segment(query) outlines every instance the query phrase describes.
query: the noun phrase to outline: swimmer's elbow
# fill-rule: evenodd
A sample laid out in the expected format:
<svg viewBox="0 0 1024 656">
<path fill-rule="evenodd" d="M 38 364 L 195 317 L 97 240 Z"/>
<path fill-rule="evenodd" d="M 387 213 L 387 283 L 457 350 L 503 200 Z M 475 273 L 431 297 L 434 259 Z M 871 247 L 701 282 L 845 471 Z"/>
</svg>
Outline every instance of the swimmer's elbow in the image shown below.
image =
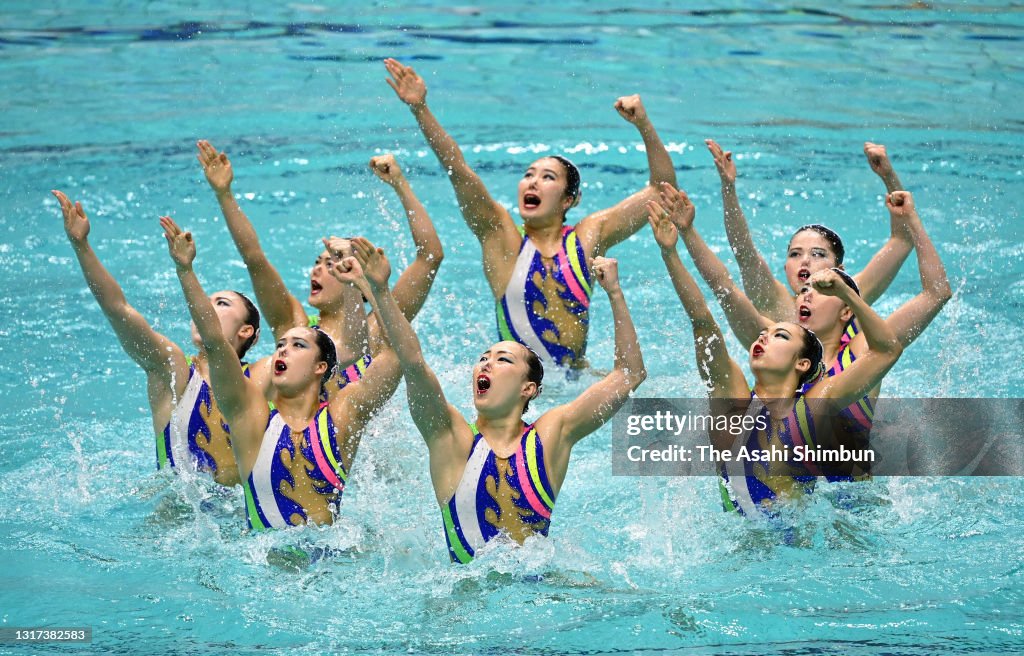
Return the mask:
<svg viewBox="0 0 1024 656">
<path fill-rule="evenodd" d="M 421 350 L 417 348 L 414 353 L 395 353 L 398 357 L 399 362 L 404 373 L 416 375 L 429 371 L 429 368 Z"/>
<path fill-rule="evenodd" d="M 429 246 L 424 248 L 417 253 L 417 258 L 421 260 L 425 265 L 435 272 L 438 270 L 444 258 L 444 251 L 439 242 L 436 246 Z"/>
<path fill-rule="evenodd" d="M 634 392 L 647 378 L 648 372 L 645 366 L 641 366 L 634 376 L 632 381 L 631 388 Z"/>
<path fill-rule="evenodd" d="M 626 367 L 622 369 L 622 373 L 624 381 L 631 391 L 636 391 L 642 383 L 646 380 L 648 373 L 645 365 L 641 362 L 639 366 L 630 368 Z"/>
<path fill-rule="evenodd" d="M 904 350 L 904 347 L 898 338 L 894 338 L 886 341 L 880 350 L 884 353 L 886 359 L 894 363 L 900 358 Z"/>
</svg>

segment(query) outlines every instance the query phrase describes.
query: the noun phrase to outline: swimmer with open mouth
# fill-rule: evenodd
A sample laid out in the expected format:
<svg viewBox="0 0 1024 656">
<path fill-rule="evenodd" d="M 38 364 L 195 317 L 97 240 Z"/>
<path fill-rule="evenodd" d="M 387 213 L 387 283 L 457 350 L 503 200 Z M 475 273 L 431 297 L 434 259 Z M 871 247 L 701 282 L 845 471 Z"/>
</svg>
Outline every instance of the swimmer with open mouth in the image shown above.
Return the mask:
<svg viewBox="0 0 1024 656">
<path fill-rule="evenodd" d="M 547 536 L 555 501 L 566 475 L 573 445 L 608 421 L 647 376 L 635 331 L 618 281 L 617 262 L 599 257 L 591 264 L 596 280 L 608 293 L 615 325 L 615 368 L 572 402 L 547 410 L 529 424 L 523 418 L 530 405 L 541 393 L 544 368 L 538 355 L 515 341 L 499 341 L 481 353 L 470 378 L 476 419 L 471 423 L 450 403 L 426 360 L 415 332 L 399 310 L 387 286 L 390 267 L 382 250 L 359 238 L 353 244 L 365 277 L 359 288 L 373 298 L 383 326 L 401 364 L 406 381 L 409 411 L 428 448 L 430 472 L 436 500 L 440 507 L 451 561 L 458 563 L 470 562 L 490 541 L 502 537 L 521 543 L 531 536 Z"/>
</svg>

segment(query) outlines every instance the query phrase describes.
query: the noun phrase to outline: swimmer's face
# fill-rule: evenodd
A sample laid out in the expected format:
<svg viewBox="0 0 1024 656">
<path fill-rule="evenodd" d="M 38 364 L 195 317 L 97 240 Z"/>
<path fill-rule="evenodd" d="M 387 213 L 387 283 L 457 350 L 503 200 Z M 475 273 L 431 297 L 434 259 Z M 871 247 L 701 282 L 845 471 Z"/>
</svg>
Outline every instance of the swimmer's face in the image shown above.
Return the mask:
<svg viewBox="0 0 1024 656">
<path fill-rule="evenodd" d="M 756 378 L 767 373 L 785 374 L 794 370 L 805 371 L 810 367 L 809 359 L 800 357 L 804 347 L 803 341 L 804 329 L 800 326 L 791 322 L 778 322 L 763 330 L 750 348 L 750 367 Z"/>
<path fill-rule="evenodd" d="M 280 389 L 289 390 L 304 389 L 312 385 L 319 386 L 321 377 L 326 370 L 327 365 L 320 353 L 316 340 L 316 333 L 312 328 L 296 327 L 289 330 L 277 341 L 271 364 L 273 384 Z"/>
<path fill-rule="evenodd" d="M 520 407 L 528 400 L 536 396 L 538 385 L 528 380 L 529 368 L 526 359 L 528 354 L 526 348 L 515 342 L 503 340 L 482 353 L 473 369 L 472 390 L 477 411 L 495 410 L 500 413 L 515 407 Z"/>
<path fill-rule="evenodd" d="M 520 215 L 525 222 L 557 216 L 563 217 L 573 204 L 574 199 L 566 194 L 568 182 L 564 164 L 553 158 L 546 157 L 537 160 L 527 169 L 518 186 L 518 203 Z"/>
<path fill-rule="evenodd" d="M 785 270 L 787 281 L 794 293 L 798 292 L 812 274 L 823 269 L 836 267 L 836 256 L 829 242 L 819 233 L 813 230 L 802 230 L 793 237 L 789 245 L 785 265 Z"/>
<path fill-rule="evenodd" d="M 237 352 L 240 345 L 246 341 L 253 333 L 255 329 L 246 323 L 248 314 L 243 301 L 239 295 L 233 291 L 223 290 L 210 295 L 209 298 L 220 321 L 223 333 L 228 339 Z M 197 329 L 193 321 L 191 325 L 192 341 L 198 348 L 203 345 Z"/>
<path fill-rule="evenodd" d="M 799 325 L 812 331 L 820 336 L 824 336 L 836 329 L 843 330 L 853 315 L 849 307 L 837 297 L 820 294 L 805 283 L 796 297 L 797 311 L 797 321 Z"/>
<path fill-rule="evenodd" d="M 330 251 L 324 250 L 317 258 L 310 273 L 310 293 L 308 299 L 309 304 L 317 309 L 321 309 L 343 302 L 344 293 L 349 286 L 338 281 L 329 271 L 335 260 Z M 350 242 L 348 252 L 342 251 L 346 257 L 352 254 Z"/>
</svg>

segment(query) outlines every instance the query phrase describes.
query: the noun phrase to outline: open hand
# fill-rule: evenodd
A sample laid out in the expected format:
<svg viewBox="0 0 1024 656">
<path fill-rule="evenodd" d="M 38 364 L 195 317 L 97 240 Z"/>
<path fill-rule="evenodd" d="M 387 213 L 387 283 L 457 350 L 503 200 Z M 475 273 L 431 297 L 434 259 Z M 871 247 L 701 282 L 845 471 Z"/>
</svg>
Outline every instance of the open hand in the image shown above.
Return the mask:
<svg viewBox="0 0 1024 656">
<path fill-rule="evenodd" d="M 663 182 L 660 189 L 661 205 L 669 213 L 668 218 L 680 233 L 685 232 L 691 229 L 695 216 L 695 207 L 682 189 L 677 189 L 667 182 Z"/>
<path fill-rule="evenodd" d="M 185 269 L 190 268 L 196 255 L 196 247 L 191 233 L 184 231 L 168 216 L 161 216 L 160 224 L 164 231 L 164 235 L 168 243 L 169 254 L 179 269 Z"/>
<path fill-rule="evenodd" d="M 647 202 L 648 218 L 656 241 L 663 250 L 674 250 L 678 240 L 678 232 L 676 228 L 669 218 L 670 212 L 657 202 L 652 200 Z"/>
<path fill-rule="evenodd" d="M 402 101 L 411 107 L 422 106 L 425 102 L 427 90 L 424 82 L 412 67 L 405 66 L 393 58 L 383 60 L 386 68 L 391 77 L 385 80 Z"/>
<path fill-rule="evenodd" d="M 198 151 L 197 158 L 203 167 L 206 178 L 213 191 L 228 191 L 233 180 L 233 172 L 231 164 L 225 152 L 219 152 L 207 141 L 200 139 L 197 143 Z"/>
<path fill-rule="evenodd" d="M 721 147 L 712 139 L 706 139 L 705 142 L 713 158 L 721 180 L 723 183 L 734 184 L 737 177 L 737 172 L 732 151 L 723 151 Z"/>
<path fill-rule="evenodd" d="M 368 281 L 373 287 L 378 289 L 386 287 L 391 273 L 391 266 L 383 250 L 376 247 L 364 237 L 357 237 L 352 241 L 356 259 L 361 266 Z"/>
<path fill-rule="evenodd" d="M 87 238 L 90 228 L 90 224 L 80 202 L 72 203 L 65 194 L 57 190 L 50 191 L 57 199 L 60 205 L 64 219 L 64 229 L 70 241 L 76 244 L 85 242 Z"/>
</svg>

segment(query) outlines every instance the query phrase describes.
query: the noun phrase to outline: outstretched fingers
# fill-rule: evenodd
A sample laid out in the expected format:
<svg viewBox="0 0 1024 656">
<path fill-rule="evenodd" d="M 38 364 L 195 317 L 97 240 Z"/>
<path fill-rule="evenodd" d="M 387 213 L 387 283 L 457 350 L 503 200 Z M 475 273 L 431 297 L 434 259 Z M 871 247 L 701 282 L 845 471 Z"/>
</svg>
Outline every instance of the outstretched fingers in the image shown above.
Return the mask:
<svg viewBox="0 0 1024 656">
<path fill-rule="evenodd" d="M 218 160 L 221 155 L 207 140 L 198 140 L 197 145 L 198 151 L 197 158 L 203 167 L 207 168 Z"/>
<path fill-rule="evenodd" d="M 361 265 L 365 265 L 374 254 L 376 250 L 373 244 L 363 237 L 356 237 L 352 239 L 352 244 L 355 256 Z"/>
<path fill-rule="evenodd" d="M 71 203 L 67 196 L 62 192 L 58 190 L 51 190 L 51 194 L 56 197 L 63 211 L 68 211 L 71 207 Z"/>
<path fill-rule="evenodd" d="M 394 58 L 386 58 L 384 61 L 386 69 L 396 80 L 400 80 L 409 74 L 414 72 L 411 66 L 406 66 Z"/>
<path fill-rule="evenodd" d="M 69 238 L 75 243 L 85 240 L 89 232 L 89 223 L 81 202 L 72 202 L 66 195 L 57 190 L 51 190 L 51 192 L 57 199 L 61 208 L 65 232 Z"/>
<path fill-rule="evenodd" d="M 724 151 L 718 143 L 711 139 L 706 139 L 705 142 L 716 164 L 724 164 L 731 161 L 732 157 L 732 151 Z"/>
<path fill-rule="evenodd" d="M 164 231 L 164 236 L 168 243 L 169 255 L 181 271 L 189 268 L 196 255 L 196 249 L 191 232 L 184 231 L 168 216 L 160 216 L 160 224 Z"/>
<path fill-rule="evenodd" d="M 383 61 L 387 71 L 391 77 L 386 79 L 387 82 L 397 93 L 399 89 L 398 87 L 408 74 L 408 67 L 406 67 L 396 60 L 392 58 L 388 58 Z"/>
<path fill-rule="evenodd" d="M 656 243 L 664 249 L 674 249 L 678 239 L 678 231 L 674 224 L 670 219 L 670 213 L 666 208 L 656 201 L 652 200 L 647 202 L 648 217 L 648 221 L 652 228 Z"/>
<path fill-rule="evenodd" d="M 161 226 L 164 231 L 164 236 L 170 241 L 176 238 L 182 232 L 180 228 L 173 220 L 170 216 L 160 216 L 159 221 Z"/>
<path fill-rule="evenodd" d="M 208 159 L 213 157 L 216 153 L 216 151 L 210 143 L 206 140 L 197 140 L 197 146 L 200 155 Z"/>
</svg>

